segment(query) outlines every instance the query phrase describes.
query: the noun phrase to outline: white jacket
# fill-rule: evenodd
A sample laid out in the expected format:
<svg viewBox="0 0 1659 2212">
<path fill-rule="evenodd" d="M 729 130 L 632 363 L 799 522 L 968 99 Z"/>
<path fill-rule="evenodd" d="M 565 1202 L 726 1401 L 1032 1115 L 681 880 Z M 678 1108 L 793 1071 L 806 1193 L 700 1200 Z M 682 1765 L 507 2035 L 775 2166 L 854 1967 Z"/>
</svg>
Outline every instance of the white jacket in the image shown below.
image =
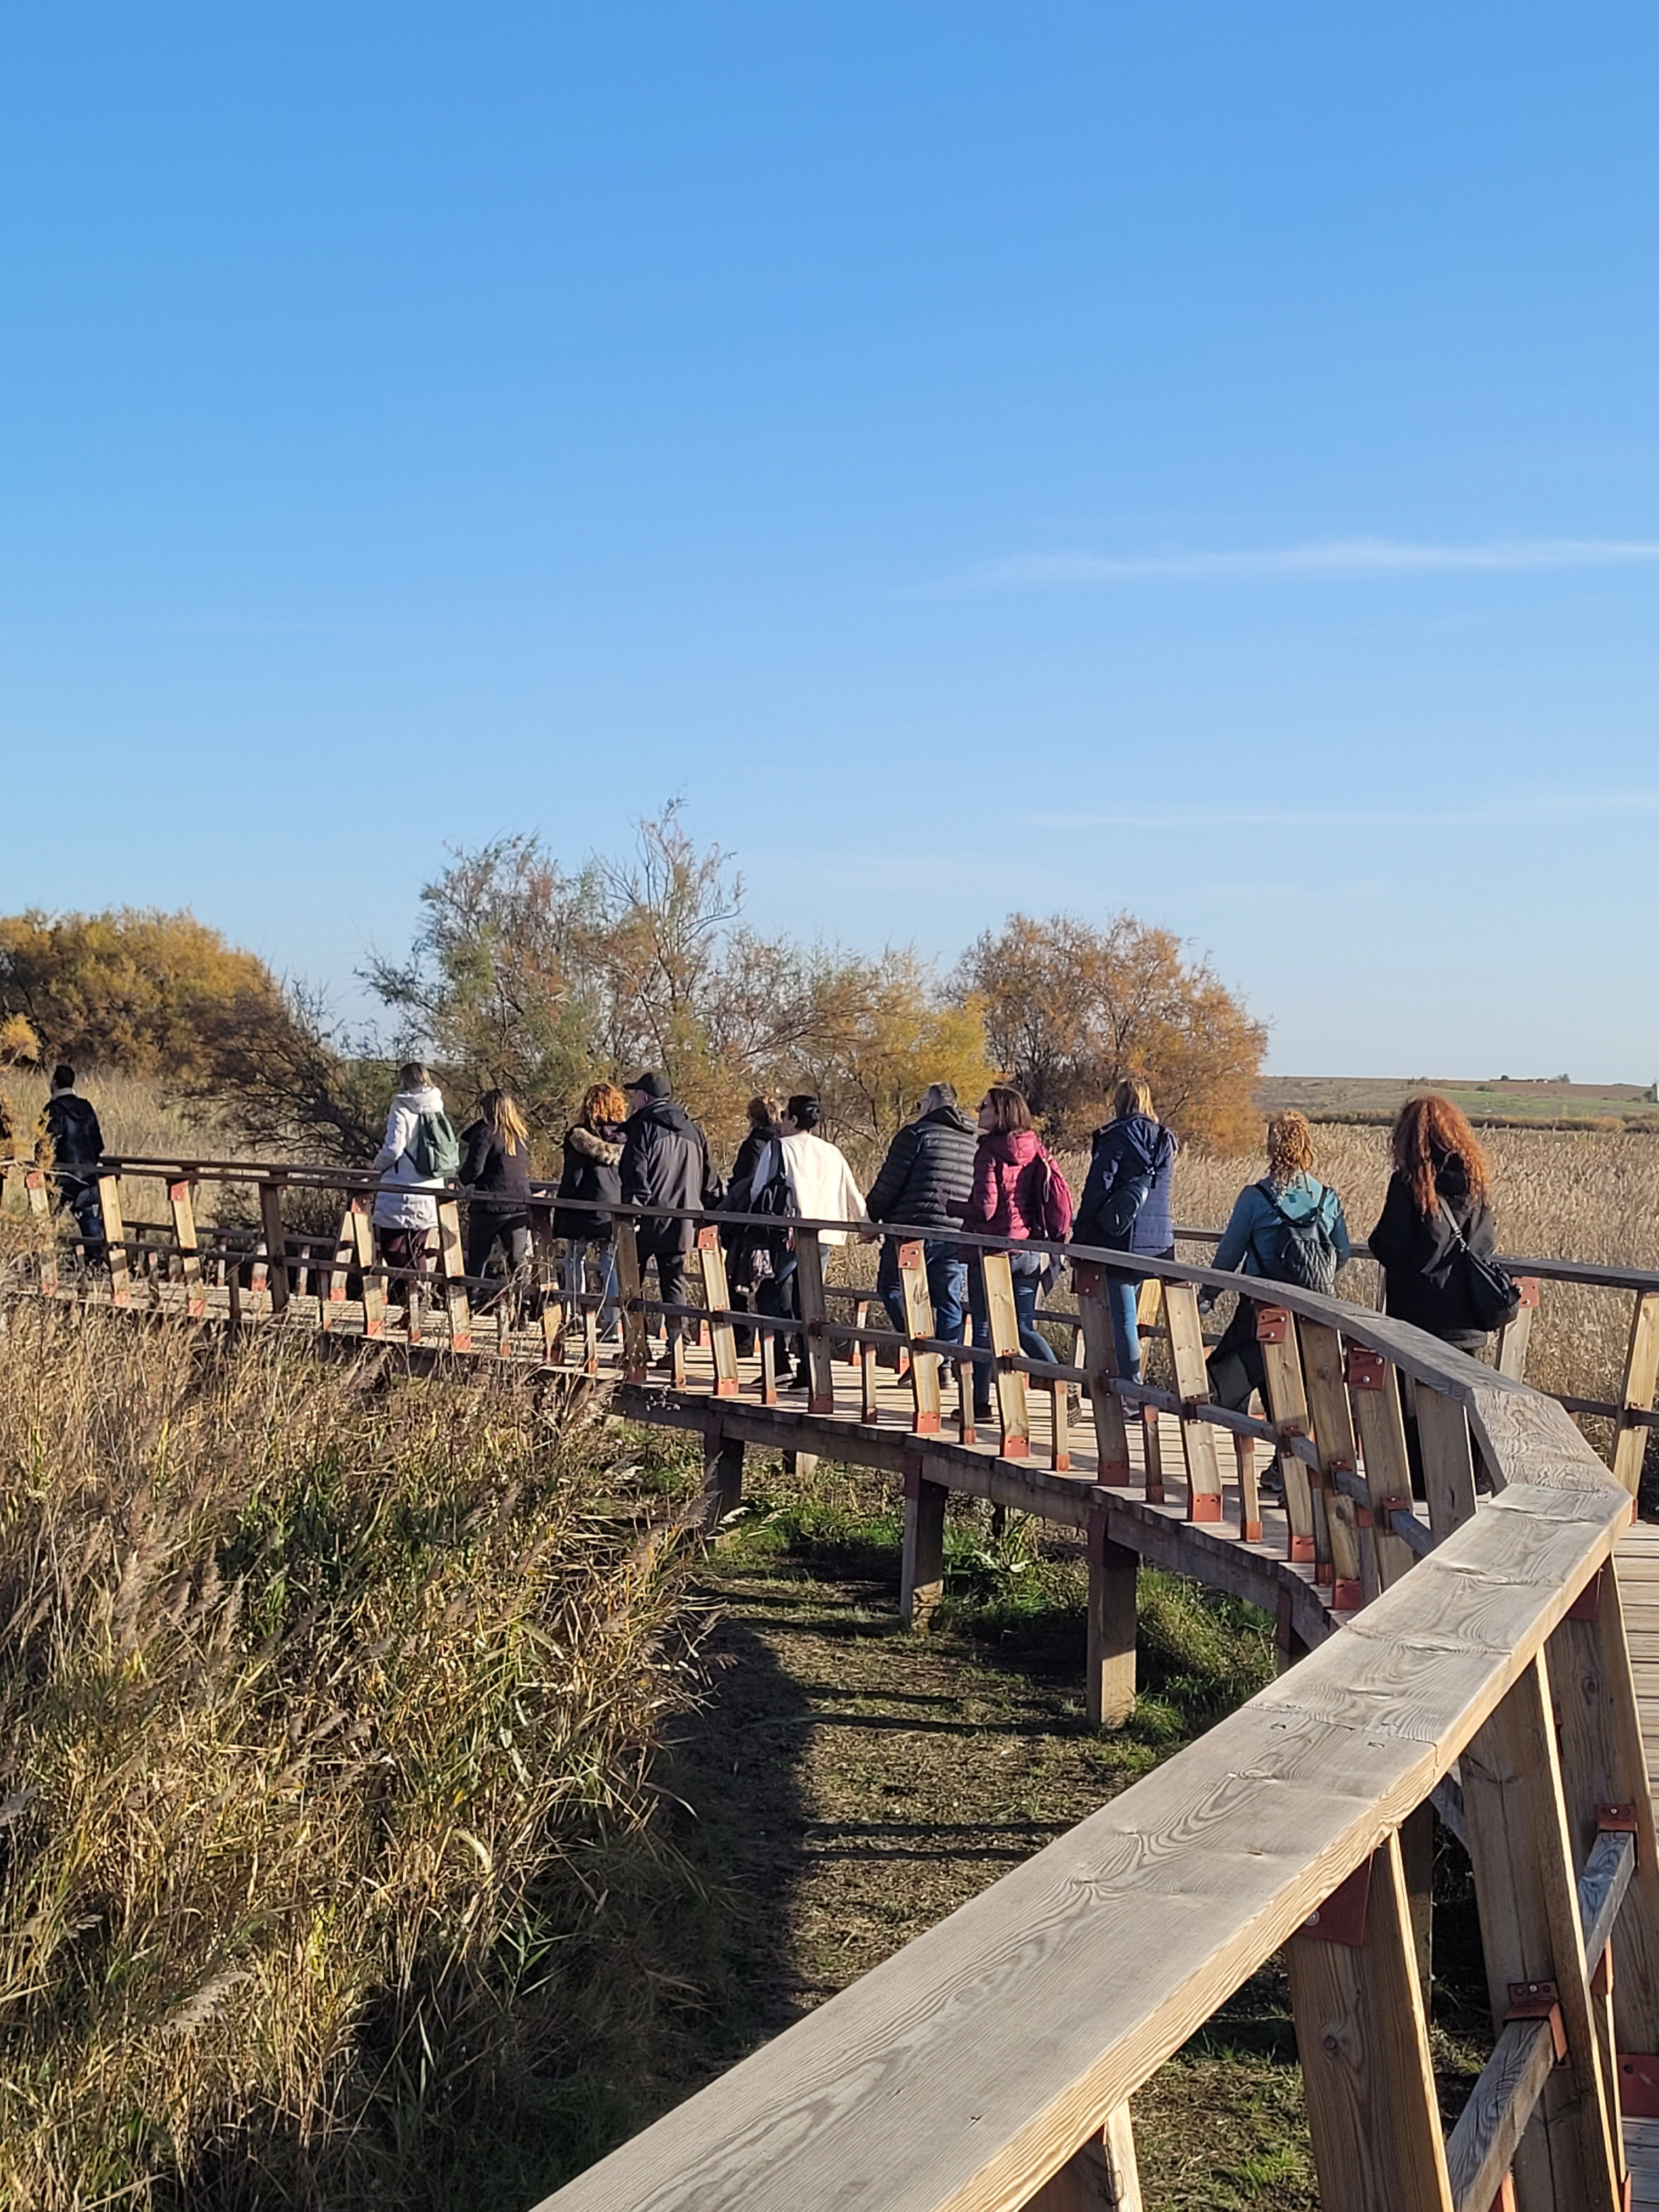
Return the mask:
<svg viewBox="0 0 1659 2212">
<path fill-rule="evenodd" d="M 811 1132 L 796 1132 L 774 1141 L 781 1152 L 783 1171 L 787 1180 L 795 1212 L 808 1221 L 821 1219 L 866 1223 L 869 1220 L 863 1197 L 848 1163 L 837 1146 Z M 845 1231 L 821 1231 L 820 1243 L 826 1246 L 840 1245 L 848 1240 Z M 756 1188 L 762 1186 L 775 1170 L 769 1157 L 764 1172 L 756 1178 Z"/>
<path fill-rule="evenodd" d="M 405 1230 L 430 1230 L 437 1224 L 436 1202 L 433 1198 L 411 1194 L 414 1191 L 442 1188 L 441 1182 L 420 1179 L 410 1153 L 420 1115 L 443 1111 L 442 1096 L 434 1086 L 395 1095 L 389 1110 L 384 1144 L 372 1164 L 373 1170 L 401 1188 L 380 1189 L 375 1200 L 372 1218 L 381 1227 Z"/>
</svg>

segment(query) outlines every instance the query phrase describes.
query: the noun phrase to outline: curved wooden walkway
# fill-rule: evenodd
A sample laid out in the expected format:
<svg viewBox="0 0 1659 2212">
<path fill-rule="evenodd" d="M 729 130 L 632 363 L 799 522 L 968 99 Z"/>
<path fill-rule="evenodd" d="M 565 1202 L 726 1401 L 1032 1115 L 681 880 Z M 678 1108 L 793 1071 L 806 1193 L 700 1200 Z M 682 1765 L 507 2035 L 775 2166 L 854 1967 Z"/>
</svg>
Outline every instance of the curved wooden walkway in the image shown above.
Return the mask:
<svg viewBox="0 0 1659 2212">
<path fill-rule="evenodd" d="M 1143 1261 L 1174 1388 L 1140 1387 L 1115 1376 L 1097 1255 L 1071 1254 L 1079 1295 L 1073 1360 L 1052 1368 L 1019 1352 L 1005 1247 L 980 1238 L 992 1345 L 983 1352 L 934 1340 L 918 1246 L 903 1250 L 907 1326 L 896 1332 L 870 1292 L 825 1279 L 819 1223 L 794 1224 L 808 1388 L 779 1389 L 767 1323 L 760 1355 L 740 1358 L 718 1237 L 697 1236 L 698 1303 L 667 1309 L 642 1293 L 631 1222 L 617 1216 L 625 1321 L 619 1346 L 597 1340 L 592 1294 L 571 1301 L 550 1280 L 526 1299 L 464 1278 L 456 1206 L 441 1204 L 440 1274 L 402 1315 L 368 1237 L 367 1188 L 323 1170 L 132 1162 L 103 1183 L 110 1273 L 70 1278 L 33 1182 L 38 1248 L 6 1286 L 190 1322 L 295 1330 L 417 1361 L 527 1362 L 644 1421 L 701 1433 L 709 1528 L 738 1504 L 750 1445 L 860 1464 L 893 1474 L 904 1495 L 903 1611 L 922 1628 L 943 1589 L 945 1506 L 953 1492 L 1034 1515 L 1084 1537 L 1089 1569 L 1085 1677 L 1091 1714 L 1109 1724 L 1133 1705 L 1136 1569 L 1143 1558 L 1269 1608 L 1289 1674 L 1135 1788 L 550 2200 L 563 2212 L 1059 2212 L 1139 2204 L 1127 2100 L 1148 2073 L 1286 1938 L 1310 2120 L 1327 2212 L 1583 2212 L 1659 2203 L 1659 1529 L 1630 1522 L 1659 1359 L 1659 1277 L 1539 1263 L 1634 1298 L 1630 1350 L 1618 1400 L 1579 1407 L 1613 1421 L 1612 1468 L 1598 1463 L 1563 1410 L 1523 1385 L 1524 1324 L 1487 1369 L 1388 1318 L 1277 1285 L 1255 1289 L 1269 1405 L 1262 1421 L 1208 1403 L 1198 1287 L 1241 1288 L 1189 1265 Z M 1429 1800 L 1471 1850 L 1499 2039 L 1494 2057 L 1449 2136 L 1435 2113 L 1422 1972 Z M 197 1232 L 195 1189 L 213 1178 L 258 1184 L 258 1231 Z M 337 1236 L 293 1235 L 283 1218 L 288 1193 L 331 1189 L 347 1200 Z M 973 1368 L 988 1369 L 997 1411 L 988 1436 L 963 1419 Z M 123 1181 L 164 1184 L 167 1215 L 129 1221 Z M 654 1366 L 647 1333 L 653 1312 L 696 1334 Z M 1276 1453 L 1285 1498 L 1261 1497 L 1256 1460 Z M 1407 1437 L 1414 1434 L 1427 1498 L 1413 1501 Z"/>
</svg>

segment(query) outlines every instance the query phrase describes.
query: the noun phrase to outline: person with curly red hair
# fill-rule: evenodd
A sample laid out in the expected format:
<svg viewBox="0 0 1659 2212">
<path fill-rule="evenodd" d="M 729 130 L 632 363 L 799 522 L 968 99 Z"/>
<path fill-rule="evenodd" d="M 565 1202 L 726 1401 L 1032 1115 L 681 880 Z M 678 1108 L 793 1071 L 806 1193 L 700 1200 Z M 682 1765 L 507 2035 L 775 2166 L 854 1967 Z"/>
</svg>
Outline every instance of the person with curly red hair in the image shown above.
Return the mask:
<svg viewBox="0 0 1659 2212">
<path fill-rule="evenodd" d="M 1391 1137 L 1393 1170 L 1381 1217 L 1370 1237 L 1370 1251 L 1384 1269 L 1386 1311 L 1468 1352 L 1480 1352 L 1488 1335 L 1474 1309 L 1463 1253 L 1490 1261 L 1496 1242 L 1489 1163 L 1468 1119 L 1451 1100 L 1430 1092 L 1407 1099 L 1396 1117 Z"/>
</svg>

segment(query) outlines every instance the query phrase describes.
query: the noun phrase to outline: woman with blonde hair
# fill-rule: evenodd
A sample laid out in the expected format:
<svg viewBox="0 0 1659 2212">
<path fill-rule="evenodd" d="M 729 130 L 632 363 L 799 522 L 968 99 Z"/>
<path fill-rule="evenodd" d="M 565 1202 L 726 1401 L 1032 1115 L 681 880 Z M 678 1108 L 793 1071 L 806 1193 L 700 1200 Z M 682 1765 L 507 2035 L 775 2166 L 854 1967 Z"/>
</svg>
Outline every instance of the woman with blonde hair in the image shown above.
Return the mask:
<svg viewBox="0 0 1659 2212">
<path fill-rule="evenodd" d="M 1316 1178 L 1311 1128 L 1304 1114 L 1292 1109 L 1271 1118 L 1267 1127 L 1267 1175 L 1240 1192 L 1212 1262 L 1215 1268 L 1278 1281 L 1330 1295 L 1339 1270 L 1350 1258 L 1350 1239 L 1340 1195 Z M 1243 1297 L 1209 1360 L 1212 1398 L 1233 1411 L 1243 1411 L 1254 1390 L 1265 1390 L 1265 1369 L 1255 1331 L 1256 1304 Z"/>
<path fill-rule="evenodd" d="M 530 1175 L 528 1130 L 519 1108 L 506 1091 L 497 1088 L 484 1092 L 479 1101 L 479 1117 L 463 1134 L 458 1184 L 469 1199 L 464 1265 L 468 1278 L 483 1278 L 496 1244 L 502 1248 L 509 1278 L 518 1275 L 526 1264 L 530 1250 Z"/>
<path fill-rule="evenodd" d="M 629 1103 L 616 1085 L 600 1081 L 587 1087 L 579 1116 L 566 1133 L 557 1199 L 621 1203 L 620 1170 Z M 617 1334 L 617 1279 L 611 1217 L 589 1206 L 556 1206 L 552 1233 L 566 1240 L 567 1282 L 573 1298 L 583 1290 L 589 1260 L 597 1262 L 603 1299 L 599 1317 L 608 1336 Z"/>
<path fill-rule="evenodd" d="M 1115 1087 L 1113 1119 L 1094 1133 L 1091 1163 L 1072 1234 L 1075 1243 L 1164 1258 L 1174 1257 L 1171 1185 L 1178 1139 L 1156 1117 L 1150 1086 L 1143 1077 L 1128 1073 Z M 1120 1376 L 1137 1382 L 1143 1379 L 1136 1309 L 1141 1275 L 1109 1268 L 1106 1281 Z"/>
<path fill-rule="evenodd" d="M 1465 1115 L 1448 1098 L 1431 1092 L 1408 1099 L 1400 1110 L 1390 1137 L 1393 1170 L 1381 1216 L 1370 1237 L 1370 1252 L 1384 1269 L 1386 1311 L 1466 1352 L 1478 1352 L 1491 1332 L 1478 1307 L 1468 1261 L 1489 1262 L 1495 1249 L 1495 1223 L 1490 1202 L 1491 1175 L 1486 1154 Z"/>
</svg>

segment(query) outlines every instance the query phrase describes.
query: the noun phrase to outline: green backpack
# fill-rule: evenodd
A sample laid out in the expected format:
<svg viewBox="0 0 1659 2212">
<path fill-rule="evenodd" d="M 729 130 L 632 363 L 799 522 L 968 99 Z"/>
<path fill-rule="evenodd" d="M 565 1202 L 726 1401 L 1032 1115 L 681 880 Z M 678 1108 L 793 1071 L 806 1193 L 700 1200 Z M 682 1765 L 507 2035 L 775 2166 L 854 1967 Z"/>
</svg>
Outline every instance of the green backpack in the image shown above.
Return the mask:
<svg viewBox="0 0 1659 2212">
<path fill-rule="evenodd" d="M 420 1180 L 451 1182 L 457 1174 L 461 1159 L 459 1136 L 446 1113 L 441 1110 L 420 1114 L 407 1152 Z"/>
</svg>

